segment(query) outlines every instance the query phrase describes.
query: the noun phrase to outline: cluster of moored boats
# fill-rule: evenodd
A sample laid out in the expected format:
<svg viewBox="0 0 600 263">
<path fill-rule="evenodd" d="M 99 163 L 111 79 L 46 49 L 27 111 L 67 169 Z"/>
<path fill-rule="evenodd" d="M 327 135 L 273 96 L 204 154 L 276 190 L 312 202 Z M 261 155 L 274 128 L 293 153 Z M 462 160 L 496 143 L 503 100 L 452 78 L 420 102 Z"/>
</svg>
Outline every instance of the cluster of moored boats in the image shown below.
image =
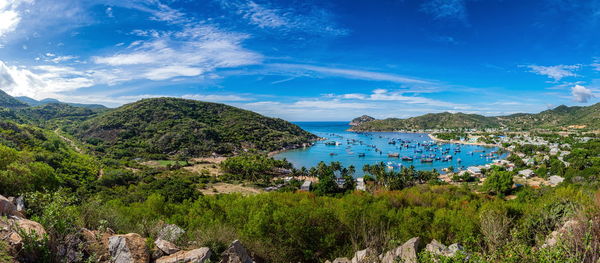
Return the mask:
<svg viewBox="0 0 600 263">
<path fill-rule="evenodd" d="M 398 152 L 388 152 L 387 155 L 390 158 L 397 158 L 404 162 L 411 162 L 418 161 L 422 163 L 447 162 L 453 160 L 453 156 L 456 155 L 462 151 L 461 144 L 457 143 L 453 146 L 446 144 L 438 143 L 434 141 L 419 141 L 396 138 L 388 139 L 388 145 L 394 145 L 394 149 L 401 150 Z M 376 145 L 372 145 L 366 144 L 362 141 L 354 139 L 346 139 L 346 149 L 349 154 L 354 154 L 351 150 L 353 145 L 365 145 L 367 146 L 380 155 L 383 155 L 383 151 Z M 480 158 L 492 159 L 498 157 L 498 153 L 494 151 L 486 153 L 486 150 L 477 150 L 467 153 L 471 155 L 479 154 Z M 328 141 L 324 143 L 329 146 L 339 146 L 344 143 L 337 141 Z M 388 162 L 388 167 L 391 168 L 402 167 L 401 163 Z M 366 157 L 366 153 L 362 152 L 357 154 L 358 157 Z M 456 158 L 456 163 L 460 163 L 463 161 L 459 158 Z M 331 156 L 337 155 L 337 153 L 331 152 Z M 413 153 L 407 154 L 407 152 L 411 152 L 411 148 Z M 336 137 L 340 138 L 341 136 L 337 135 Z M 404 154 L 401 156 L 400 152 Z"/>
</svg>

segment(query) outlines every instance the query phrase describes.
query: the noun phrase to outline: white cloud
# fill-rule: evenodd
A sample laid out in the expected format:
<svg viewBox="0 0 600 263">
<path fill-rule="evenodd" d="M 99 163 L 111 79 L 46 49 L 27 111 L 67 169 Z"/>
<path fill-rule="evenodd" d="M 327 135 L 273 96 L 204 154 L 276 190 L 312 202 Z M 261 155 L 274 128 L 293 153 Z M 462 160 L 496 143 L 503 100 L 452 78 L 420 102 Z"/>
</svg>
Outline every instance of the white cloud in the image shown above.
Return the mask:
<svg viewBox="0 0 600 263">
<path fill-rule="evenodd" d="M 295 102 L 290 107 L 299 108 L 334 109 L 362 109 L 373 108 L 373 106 L 365 103 L 346 102 L 339 100 L 336 99 L 332 100 L 302 100 Z"/>
<path fill-rule="evenodd" d="M 176 77 L 190 77 L 199 76 L 219 68 L 228 68 L 257 64 L 263 60 L 261 55 L 243 48 L 241 44 L 248 36 L 243 34 L 224 32 L 212 26 L 204 25 L 187 26 L 184 30 L 177 32 L 159 32 L 146 41 L 135 41 L 136 44 L 122 50 L 122 52 L 114 55 L 93 57 L 93 61 L 97 64 L 121 69 L 134 78 L 145 78 L 151 80 L 164 80 Z"/>
<path fill-rule="evenodd" d="M 595 97 L 595 96 L 592 90 L 580 85 L 575 85 L 575 86 L 571 88 L 571 91 L 572 97 L 575 102 L 582 103 L 586 103 L 591 99 Z"/>
<path fill-rule="evenodd" d="M 0 1 L 5 3 L 0 3 L 0 38 L 9 33 L 15 30 L 17 26 L 21 20 L 19 13 L 13 8 L 17 8 L 10 2 L 6 2 L 6 0 Z"/>
<path fill-rule="evenodd" d="M 554 79 L 554 81 L 558 81 L 563 78 L 568 77 L 573 77 L 578 76 L 573 71 L 580 69 L 580 65 L 563 65 L 547 66 L 531 65 L 526 66 L 532 70 L 530 71 L 539 75 L 543 75 L 548 77 Z"/>
<path fill-rule="evenodd" d="M 14 66 L 9 66 L 0 60 L 0 86 L 5 91 L 14 96 L 27 96 L 40 99 L 53 96 L 60 92 L 71 91 L 86 87 L 94 86 L 94 82 L 89 73 L 79 71 L 69 67 L 49 66 L 35 66 L 31 70 Z"/>
<path fill-rule="evenodd" d="M 424 97 L 414 96 L 409 96 L 403 95 L 407 92 L 403 91 L 397 91 L 391 92 L 385 89 L 374 89 L 371 94 L 360 94 L 358 93 L 344 94 L 337 97 L 348 99 L 364 100 L 373 101 L 396 101 L 411 104 L 422 104 L 431 106 L 444 107 L 455 109 L 469 109 L 470 107 L 466 105 L 456 104 L 432 99 Z"/>
</svg>

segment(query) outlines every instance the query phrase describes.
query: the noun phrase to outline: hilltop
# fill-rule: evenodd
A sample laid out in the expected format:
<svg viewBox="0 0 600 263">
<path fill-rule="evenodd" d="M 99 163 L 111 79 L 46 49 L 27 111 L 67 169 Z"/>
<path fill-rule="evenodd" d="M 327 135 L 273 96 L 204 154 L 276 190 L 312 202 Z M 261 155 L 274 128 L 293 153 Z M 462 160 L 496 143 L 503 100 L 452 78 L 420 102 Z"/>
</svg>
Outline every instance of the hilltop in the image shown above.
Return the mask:
<svg viewBox="0 0 600 263">
<path fill-rule="evenodd" d="M 519 130 L 540 128 L 547 129 L 560 129 L 572 127 L 580 128 L 595 129 L 600 128 L 600 103 L 589 106 L 576 106 L 570 107 L 562 105 L 555 108 L 534 114 L 519 113 L 506 116 L 497 116 L 489 117 L 476 114 L 454 113 L 445 112 L 443 113 L 432 113 L 406 119 L 392 118 L 380 120 L 375 120 L 352 127 L 353 131 L 386 131 L 409 130 L 446 129 L 473 129 L 496 128 L 506 128 Z"/>
<path fill-rule="evenodd" d="M 21 108 L 28 107 L 29 105 L 18 100 L 4 92 L 5 91 L 0 90 L 0 107 L 9 108 L 13 109 L 16 108 Z"/>
<path fill-rule="evenodd" d="M 354 126 L 361 125 L 361 124 L 376 120 L 376 119 L 370 116 L 366 115 L 362 115 L 362 116 L 356 118 L 352 120 L 349 124 L 349 125 Z"/>
<path fill-rule="evenodd" d="M 173 98 L 156 98 L 143 100 L 123 106 L 87 120 L 77 127 L 75 134 L 81 139 L 96 145 L 97 149 L 104 150 L 118 157 L 162 157 L 170 155 L 192 156 L 225 155 L 240 153 L 248 150 L 269 151 L 274 151 L 286 148 L 292 148 L 315 139 L 315 136 L 284 120 L 266 117 L 256 113 L 223 104 L 212 103 Z"/>
</svg>

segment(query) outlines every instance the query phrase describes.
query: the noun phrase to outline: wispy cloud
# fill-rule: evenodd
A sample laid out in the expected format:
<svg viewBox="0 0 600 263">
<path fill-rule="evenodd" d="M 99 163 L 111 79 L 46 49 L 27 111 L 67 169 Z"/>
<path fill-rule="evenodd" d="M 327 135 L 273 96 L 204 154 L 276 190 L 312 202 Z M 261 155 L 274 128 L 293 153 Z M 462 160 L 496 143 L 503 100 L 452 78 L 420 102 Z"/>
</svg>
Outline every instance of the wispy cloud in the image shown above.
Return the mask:
<svg viewBox="0 0 600 263">
<path fill-rule="evenodd" d="M 282 70 L 306 72 L 306 71 L 320 74 L 328 76 L 336 76 L 355 79 L 378 81 L 385 81 L 397 83 L 427 84 L 432 84 L 432 82 L 426 80 L 394 74 L 362 70 L 340 68 L 319 66 L 303 64 L 272 64 L 271 66 L 277 69 Z"/>
<path fill-rule="evenodd" d="M 431 15 L 436 19 L 456 19 L 464 22 L 467 18 L 467 13 L 465 0 L 429 0 L 421 5 L 421 10 Z"/>
<path fill-rule="evenodd" d="M 565 65 L 545 66 L 533 65 L 529 65 L 525 67 L 527 67 L 534 73 L 552 78 L 554 81 L 558 81 L 566 77 L 572 77 L 579 76 L 573 71 L 580 69 L 581 65 Z"/>
<path fill-rule="evenodd" d="M 226 10 L 230 10 L 236 15 L 240 16 L 250 24 L 265 29 L 274 29 L 286 31 L 297 31 L 319 35 L 339 36 L 348 34 L 348 30 L 337 26 L 330 11 L 314 6 L 302 9 L 290 7 L 279 7 L 272 3 L 260 3 L 250 0 L 215 0 Z"/>
<path fill-rule="evenodd" d="M 150 39 L 136 42 L 136 44 L 122 50 L 114 55 L 93 57 L 93 61 L 97 64 L 120 68 L 126 68 L 130 75 L 151 80 L 164 80 L 176 77 L 192 77 L 201 75 L 219 68 L 228 68 L 261 63 L 262 55 L 246 49 L 241 46 L 241 42 L 246 39 L 248 35 L 221 31 L 214 26 L 200 25 L 186 26 L 181 32 L 161 32 L 146 34 Z"/>
</svg>

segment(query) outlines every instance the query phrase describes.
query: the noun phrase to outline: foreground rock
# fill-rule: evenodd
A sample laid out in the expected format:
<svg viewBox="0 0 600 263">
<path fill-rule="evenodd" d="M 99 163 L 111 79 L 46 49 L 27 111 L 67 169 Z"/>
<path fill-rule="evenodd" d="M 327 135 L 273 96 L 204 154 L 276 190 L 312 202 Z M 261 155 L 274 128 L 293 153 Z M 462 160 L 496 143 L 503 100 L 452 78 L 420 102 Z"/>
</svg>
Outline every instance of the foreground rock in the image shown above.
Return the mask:
<svg viewBox="0 0 600 263">
<path fill-rule="evenodd" d="M 434 239 L 428 244 L 427 245 L 425 250 L 433 255 L 439 256 L 452 257 L 456 256 L 459 253 L 463 253 L 464 249 L 461 245 L 456 243 L 449 246 L 448 247 L 438 241 Z"/>
<path fill-rule="evenodd" d="M 138 234 L 134 233 L 123 235 L 115 235 L 110 237 L 108 241 L 108 248 L 111 260 L 111 262 L 118 263 L 148 263 L 150 260 L 150 256 L 146 246 L 145 239 Z"/>
<path fill-rule="evenodd" d="M 370 248 L 367 248 L 367 249 L 356 252 L 354 256 L 351 261 L 351 263 L 374 263 L 379 262 L 379 259 L 375 250 Z"/>
<path fill-rule="evenodd" d="M 417 255 L 420 249 L 421 243 L 421 239 L 418 237 L 414 237 L 395 249 L 389 251 L 382 255 L 381 262 L 384 263 L 393 263 L 397 262 L 412 263 L 418 263 Z"/>
<path fill-rule="evenodd" d="M 22 218 L 24 218 L 24 216 L 22 212 L 18 211 L 17 207 L 14 203 L 14 199 L 12 200 L 1 195 L 0 196 L 0 216 L 5 216 L 9 217 L 10 216 L 14 216 Z"/>
<path fill-rule="evenodd" d="M 345 258 L 337 258 L 332 262 L 335 263 L 351 263 L 351 260 L 347 258 L 343 257 Z"/>
<path fill-rule="evenodd" d="M 181 250 L 171 242 L 158 238 L 154 243 L 158 249 L 160 249 L 164 254 L 169 255 L 173 254 Z"/>
<path fill-rule="evenodd" d="M 542 246 L 542 248 L 551 247 L 555 246 L 559 241 L 562 238 L 568 235 L 573 232 L 574 228 L 575 228 L 579 225 L 578 221 L 572 219 L 567 221 L 557 230 L 552 232 L 548 237 L 545 242 Z"/>
<path fill-rule="evenodd" d="M 210 249 L 206 247 L 201 248 L 189 251 L 180 251 L 172 255 L 168 256 L 162 257 L 156 260 L 155 263 L 200 263 L 208 261 L 210 259 L 211 253 Z"/>
<path fill-rule="evenodd" d="M 222 258 L 220 262 L 221 263 L 253 263 L 253 259 L 250 257 L 245 248 L 244 248 L 239 240 L 234 240 L 227 250 L 225 250 L 222 254 Z"/>
<path fill-rule="evenodd" d="M 0 219 L 0 238 L 7 242 L 9 253 L 15 257 L 30 262 L 36 262 L 36 255 L 27 255 L 20 253 L 24 245 L 24 241 L 26 238 L 24 234 L 29 238 L 35 239 L 39 241 L 43 240 L 47 238 L 47 234 L 43 226 L 36 222 L 16 216 L 8 216 L 10 217 Z"/>
</svg>

